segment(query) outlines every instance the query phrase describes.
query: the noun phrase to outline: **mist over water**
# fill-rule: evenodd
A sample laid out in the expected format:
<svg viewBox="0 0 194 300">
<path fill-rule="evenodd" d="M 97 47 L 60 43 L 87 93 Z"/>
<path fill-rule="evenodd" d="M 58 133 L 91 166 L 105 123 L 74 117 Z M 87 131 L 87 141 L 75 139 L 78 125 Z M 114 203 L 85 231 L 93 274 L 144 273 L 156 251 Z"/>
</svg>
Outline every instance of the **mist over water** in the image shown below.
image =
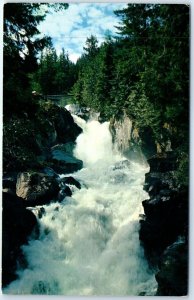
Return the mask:
<svg viewBox="0 0 194 300">
<path fill-rule="evenodd" d="M 89 295 L 108 295 L 117 296 L 146 294 L 147 295 L 155 295 L 156 285 L 153 272 L 149 269 L 139 242 L 139 214 L 143 212 L 141 202 L 148 196 L 143 190 L 146 167 L 137 163 L 129 161 L 117 154 L 113 153 L 112 141 L 107 122 L 102 124 L 96 121 L 87 122 L 75 116 L 76 123 L 83 128 L 83 132 L 77 139 L 77 145 L 74 152 L 75 156 L 84 161 L 84 168 L 71 175 L 83 185 L 81 190 L 71 186 L 73 193 L 72 197 L 66 197 L 62 203 L 54 203 L 44 206 L 46 212 L 39 221 L 40 227 L 40 236 L 38 240 L 32 240 L 22 248 L 28 263 L 28 268 L 18 270 L 19 279 L 13 282 L 5 289 L 3 293 L 22 294 Z"/>
</svg>

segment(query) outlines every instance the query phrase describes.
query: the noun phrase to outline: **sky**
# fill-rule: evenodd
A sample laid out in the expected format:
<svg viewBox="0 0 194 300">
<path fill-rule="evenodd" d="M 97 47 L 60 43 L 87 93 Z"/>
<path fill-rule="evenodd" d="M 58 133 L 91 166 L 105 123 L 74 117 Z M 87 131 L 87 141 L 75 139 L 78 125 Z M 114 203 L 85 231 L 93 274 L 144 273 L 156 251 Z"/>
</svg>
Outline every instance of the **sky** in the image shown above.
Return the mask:
<svg viewBox="0 0 194 300">
<path fill-rule="evenodd" d="M 118 30 L 113 26 L 118 25 L 119 19 L 114 13 L 114 10 L 121 9 L 126 7 L 126 3 L 96 3 L 69 3 L 69 8 L 65 10 L 48 14 L 45 20 L 39 24 L 38 29 L 42 34 L 50 36 L 52 39 L 53 45 L 57 51 L 58 55 L 61 51 L 63 47 L 68 54 L 69 54 L 69 58 L 74 62 L 80 57 L 83 52 L 83 48 L 85 44 L 87 37 L 94 35 L 98 38 L 99 44 L 103 42 L 107 33 L 115 35 Z"/>
</svg>

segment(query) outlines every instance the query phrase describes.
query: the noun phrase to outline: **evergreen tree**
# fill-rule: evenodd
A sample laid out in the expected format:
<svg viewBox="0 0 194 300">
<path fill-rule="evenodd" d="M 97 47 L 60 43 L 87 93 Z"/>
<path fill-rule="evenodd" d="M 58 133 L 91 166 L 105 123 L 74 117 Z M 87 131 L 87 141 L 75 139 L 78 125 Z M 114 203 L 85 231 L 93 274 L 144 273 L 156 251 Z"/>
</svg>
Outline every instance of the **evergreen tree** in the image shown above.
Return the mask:
<svg viewBox="0 0 194 300">
<path fill-rule="evenodd" d="M 83 49 L 85 50 L 85 54 L 87 57 L 94 58 L 98 52 L 98 41 L 96 37 L 92 35 L 88 38 L 87 38 L 85 47 Z"/>
<path fill-rule="evenodd" d="M 48 47 L 42 52 L 37 72 L 32 76 L 32 85 L 34 88 L 37 86 L 39 92 L 45 95 L 54 94 L 65 94 L 70 91 L 71 88 L 77 79 L 77 75 L 75 65 L 70 61 L 67 53 L 62 48 L 62 51 L 58 56 L 55 49 L 51 46 L 52 47 Z"/>
<path fill-rule="evenodd" d="M 4 116 L 9 116 L 14 113 L 19 114 L 26 110 L 32 111 L 32 106 L 34 105 L 32 102 L 28 73 L 34 72 L 37 68 L 37 54 L 46 46 L 50 45 L 50 40 L 48 37 L 40 38 L 33 38 L 39 34 L 37 26 L 40 22 L 44 20 L 45 16 L 40 9 L 41 4 L 36 3 L 32 4 L 20 3 L 8 3 L 4 5 L 4 65 L 3 73 L 4 72 Z M 45 7 L 55 7 L 56 9 L 67 8 L 67 4 L 58 4 L 54 5 L 48 4 L 44 4 Z"/>
</svg>

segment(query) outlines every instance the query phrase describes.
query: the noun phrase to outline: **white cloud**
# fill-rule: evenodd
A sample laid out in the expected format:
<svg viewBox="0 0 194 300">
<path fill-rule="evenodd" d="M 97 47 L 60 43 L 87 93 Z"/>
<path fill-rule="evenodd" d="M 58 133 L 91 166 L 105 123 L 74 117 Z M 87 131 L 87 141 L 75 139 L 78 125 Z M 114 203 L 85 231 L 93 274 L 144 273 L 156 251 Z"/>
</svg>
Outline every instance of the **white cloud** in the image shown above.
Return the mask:
<svg viewBox="0 0 194 300">
<path fill-rule="evenodd" d="M 89 10 L 89 17 L 92 18 L 102 18 L 104 14 L 102 10 L 100 9 L 95 8 L 97 7 L 91 7 Z"/>
<path fill-rule="evenodd" d="M 87 38 L 92 34 L 96 36 L 100 43 L 104 40 L 104 36 L 108 29 L 111 33 L 115 34 L 116 30 L 114 26 L 118 24 L 118 19 L 113 12 L 114 10 L 123 8 L 127 4 L 115 3 L 81 3 L 73 4 L 69 3 L 69 8 L 66 10 L 58 12 L 53 12 L 52 14 L 48 14 L 45 20 L 38 27 L 41 33 L 48 35 L 53 39 L 53 43 L 58 53 L 63 48 L 69 53 L 69 57 L 74 61 L 80 56 L 83 51 L 83 47 Z"/>
<path fill-rule="evenodd" d="M 71 53 L 70 55 L 69 53 L 69 58 L 72 62 L 76 63 L 77 59 L 80 57 L 80 53 Z"/>
</svg>

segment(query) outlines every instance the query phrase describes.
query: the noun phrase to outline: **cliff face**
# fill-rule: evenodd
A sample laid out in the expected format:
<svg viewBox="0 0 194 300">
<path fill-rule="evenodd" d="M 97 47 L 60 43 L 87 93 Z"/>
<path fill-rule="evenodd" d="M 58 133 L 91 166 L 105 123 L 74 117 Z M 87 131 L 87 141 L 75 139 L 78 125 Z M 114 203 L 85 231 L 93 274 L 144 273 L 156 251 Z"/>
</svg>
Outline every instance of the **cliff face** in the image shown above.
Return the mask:
<svg viewBox="0 0 194 300">
<path fill-rule="evenodd" d="M 124 114 L 122 118 L 118 120 L 117 120 L 113 118 L 111 121 L 110 129 L 112 134 L 114 144 L 117 145 L 118 150 L 123 153 L 127 153 L 129 150 L 132 137 L 132 122 L 126 114 Z"/>
<path fill-rule="evenodd" d="M 170 296 L 187 295 L 188 267 L 187 268 L 188 261 L 188 188 L 178 185 L 175 179 L 175 173 L 177 169 L 177 158 L 171 146 L 170 140 L 165 144 L 158 144 L 154 139 L 151 130 L 147 128 L 140 132 L 133 125 L 125 114 L 121 120 L 111 122 L 111 131 L 113 135 L 113 141 L 119 142 L 119 149 L 124 149 L 123 154 L 130 158 L 135 158 L 139 160 L 143 157 L 145 157 L 150 167 L 150 171 L 146 174 L 144 187 L 150 198 L 142 202 L 144 213 L 140 218 L 140 228 L 139 237 L 145 252 L 145 254 L 151 266 L 159 270 L 156 275 L 156 279 L 158 283 L 158 288 L 157 295 Z M 128 131 L 127 139 L 127 143 L 120 138 Z"/>
<path fill-rule="evenodd" d="M 145 162 L 145 157 L 142 151 L 142 143 L 140 138 L 138 129 L 134 126 L 133 122 L 130 119 L 126 114 L 124 111 L 124 114 L 118 119 L 112 118 L 110 121 L 110 131 L 112 135 L 112 137 L 113 143 L 115 148 L 127 158 Z"/>
</svg>

